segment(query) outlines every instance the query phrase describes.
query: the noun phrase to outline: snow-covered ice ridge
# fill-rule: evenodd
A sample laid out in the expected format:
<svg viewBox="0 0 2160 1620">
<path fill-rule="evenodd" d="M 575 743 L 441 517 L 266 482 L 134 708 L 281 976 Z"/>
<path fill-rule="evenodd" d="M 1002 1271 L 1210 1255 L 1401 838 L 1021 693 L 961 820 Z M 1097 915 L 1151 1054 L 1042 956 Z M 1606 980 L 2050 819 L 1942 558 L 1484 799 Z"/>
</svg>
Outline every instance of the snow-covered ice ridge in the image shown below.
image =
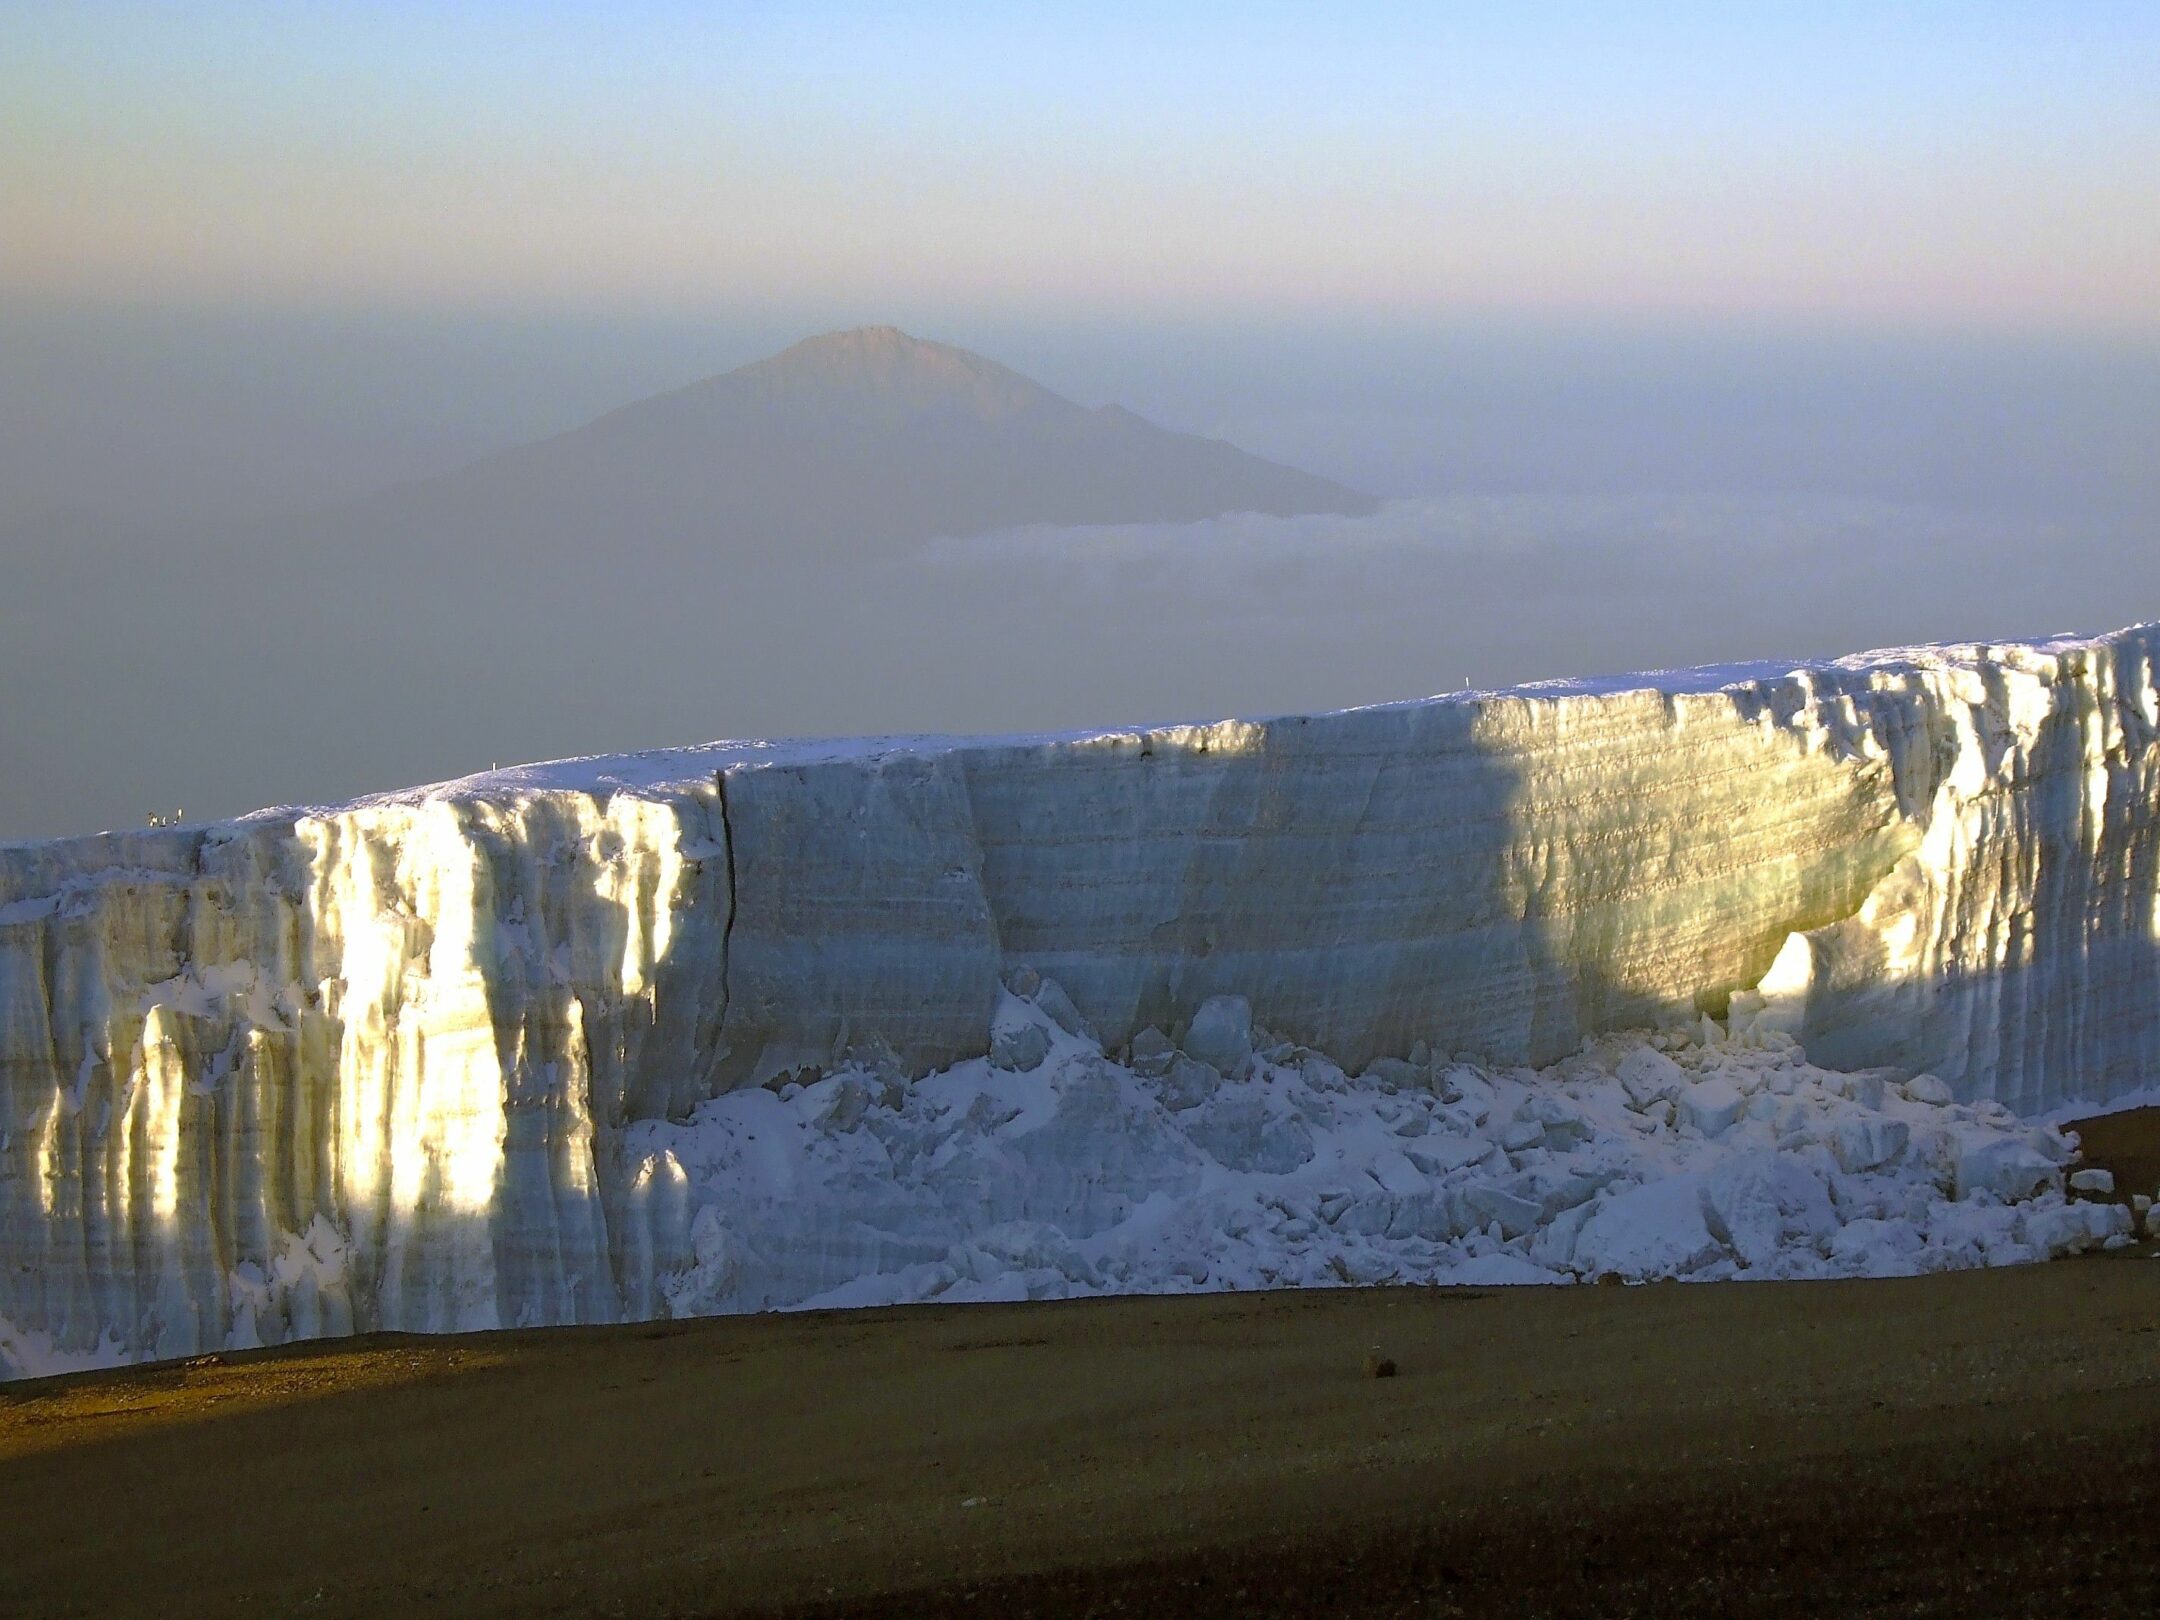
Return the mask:
<svg viewBox="0 0 2160 1620">
<path fill-rule="evenodd" d="M 1561 1059 L 1616 1031 L 1716 1021 L 1767 1052 L 1777 1036 L 1832 1068 L 1939 1076 L 1956 1101 L 1893 1098 L 1898 1108 L 2101 1106 L 2160 1077 L 2160 625 L 2092 639 L 1910 649 L 1808 666 L 1725 669 L 1451 696 L 1331 715 L 1018 740 L 731 745 L 509 770 L 329 808 L 0 848 L 0 1318 L 16 1361 L 149 1355 L 344 1328 L 593 1320 L 911 1288 L 1012 1220 L 1048 1225 L 1094 1270 L 1067 1285 L 1152 1287 L 1170 1272 L 1086 1248 L 1151 1207 L 1193 1220 L 1231 1167 L 1206 1136 L 1214 1112 L 1282 1106 L 1317 1132 L 1296 1091 L 1363 1118 L 1460 1106 L 1429 1061 L 1430 1086 L 1329 1089 L 1379 1059 L 1473 1053 L 1489 1084 L 1561 1099 L 1576 1082 Z M 1298 1058 L 1230 1085 L 1207 1111 L 1135 1124 L 1146 1058 L 996 1073 L 965 1130 L 939 1113 L 987 1053 L 1015 975 L 1048 974 L 1110 1055 L 1160 1033 L 1190 1045 L 1189 1024 L 1210 997 L 1241 996 Z M 1332 1201 L 1395 1162 L 1338 1143 L 1299 1171 L 1319 1195 L 1309 1214 L 1284 1214 L 1278 1275 L 1360 1274 Z M 1063 1143 L 1071 1169 L 1009 1198 L 989 1169 L 977 1201 L 908 1182 L 901 1147 L 981 1139 L 963 1158 Z M 876 1107 L 789 1128 L 823 1144 L 799 1166 L 759 1129 L 757 1151 L 728 1157 L 767 1110 L 774 1133 L 818 1088 L 874 1077 Z M 2005 1114 L 1904 1121 L 1893 1169 L 1956 1197 L 1935 1133 L 1999 1130 Z M 2047 1244 L 2014 1225 L 1972 1249 L 1916 1207 L 1852 1218 L 1903 1220 L 1921 1237 L 1918 1254 L 2034 1253 Z M 1415 1242 L 1475 1245 L 1488 1225 L 1422 1169 L 1448 1215 Z M 1243 1278 L 1212 1234 L 1186 1257 L 1217 1281 Z M 792 1175 L 815 1175 L 762 1218 L 755 1203 Z M 1754 1118 L 1731 1129 L 1776 1140 L 1802 1129 Z M 1449 1268 L 1404 1250 L 1404 1274 Z"/>
</svg>

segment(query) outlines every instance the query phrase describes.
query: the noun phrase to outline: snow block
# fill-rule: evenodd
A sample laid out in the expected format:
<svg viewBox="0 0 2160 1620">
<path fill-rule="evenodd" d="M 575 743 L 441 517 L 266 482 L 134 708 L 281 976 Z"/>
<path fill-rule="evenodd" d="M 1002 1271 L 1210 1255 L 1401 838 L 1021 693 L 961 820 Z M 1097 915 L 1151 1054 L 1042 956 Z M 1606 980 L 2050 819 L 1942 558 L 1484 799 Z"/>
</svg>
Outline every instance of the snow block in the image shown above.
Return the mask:
<svg viewBox="0 0 2160 1620">
<path fill-rule="evenodd" d="M 1709 1230 L 1702 1213 L 1701 1179 L 1691 1175 L 1676 1175 L 1629 1189 L 1605 1201 L 1587 1218 L 1576 1240 L 1572 1263 L 1578 1274 L 1593 1278 L 1609 1274 L 1632 1280 L 1685 1276 L 1719 1258 L 1720 1246 Z"/>
<path fill-rule="evenodd" d="M 1187 1054 L 1231 1079 L 1241 1078 L 1251 1063 L 1253 1044 L 1253 1021 L 1251 1005 L 1243 996 L 1214 996 L 1203 1002 L 1194 1014 L 1182 1045 Z"/>
<path fill-rule="evenodd" d="M 1836 1233 L 1840 1225 L 1824 1184 L 1790 1156 L 1776 1153 L 1755 1153 L 1727 1161 L 1702 1180 L 1701 1205 L 1705 1227 L 1747 1267 L 1766 1266 L 1795 1244 L 1819 1245 Z"/>
<path fill-rule="evenodd" d="M 1688 1088 L 1677 1101 L 1681 1119 L 1707 1137 L 1719 1137 L 1737 1121 L 1747 1106 L 1747 1098 L 1731 1080 L 1721 1077 L 1712 1077 Z"/>
<path fill-rule="evenodd" d="M 2006 1202 L 2028 1198 L 2046 1188 L 2059 1185 L 2061 1173 L 2056 1163 L 2019 1138 L 1991 1137 L 1964 1145 L 1957 1158 L 1955 1176 L 1956 1196 L 1963 1200 L 1984 1193 Z"/>
<path fill-rule="evenodd" d="M 1639 1046 L 1626 1053 L 1616 1066 L 1615 1071 L 1624 1088 L 1632 1106 L 1644 1110 L 1656 1101 L 1676 1101 L 1686 1093 L 1689 1084 L 1687 1076 L 1671 1058 L 1649 1046 Z"/>
</svg>

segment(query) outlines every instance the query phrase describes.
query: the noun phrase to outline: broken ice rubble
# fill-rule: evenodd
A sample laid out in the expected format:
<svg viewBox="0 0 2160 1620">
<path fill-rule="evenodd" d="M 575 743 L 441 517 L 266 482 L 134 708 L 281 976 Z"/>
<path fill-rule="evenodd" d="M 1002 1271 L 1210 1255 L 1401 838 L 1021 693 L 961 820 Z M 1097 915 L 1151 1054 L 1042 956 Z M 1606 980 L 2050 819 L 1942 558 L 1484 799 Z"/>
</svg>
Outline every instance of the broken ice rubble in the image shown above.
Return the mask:
<svg viewBox="0 0 2160 1620">
<path fill-rule="evenodd" d="M 1876 1277 L 2025 1262 L 2131 1241 L 2129 1208 L 2067 1199 L 2075 1143 L 2053 1126 L 2026 1124 L 1997 1103 L 1957 1104 L 1932 1076 L 1822 1070 L 1782 1031 L 1701 1029 L 1605 1036 L 1542 1071 L 1418 1053 L 1378 1060 L 1353 1077 L 1322 1053 L 1269 1036 L 1239 997 L 1209 1000 L 1176 1040 L 1152 1027 L 1110 1056 L 1054 982 L 1023 972 L 994 1009 L 988 1054 L 910 1082 L 875 1064 L 738 1091 L 698 1105 L 685 1120 L 633 1123 L 616 1150 L 623 1314 L 637 1318 L 838 1306 L 1399 1282 L 1498 1285 L 1579 1280 Z M 234 1347 L 353 1331 L 364 1285 L 341 1233 L 320 1217 L 264 1266 L 245 1262 L 228 1279 Z M 17 1375 L 130 1359 L 141 1352 L 111 1340 L 85 1352 L 0 1323 L 0 1368 Z"/>
<path fill-rule="evenodd" d="M 678 1313 L 1357 1283 L 1551 1283 L 1593 1279 L 1886 1276 L 2023 1262 L 2129 1240 L 2129 1210 L 2064 1197 L 2073 1144 L 2054 1128 L 2027 1126 L 1999 1106 L 1952 1104 L 1931 1077 L 1823 1071 L 1778 1031 L 1732 1040 L 1680 1033 L 1612 1035 L 1542 1072 L 1429 1057 L 1381 1061 L 1352 1077 L 1321 1053 L 1268 1038 L 1234 997 L 1201 1008 L 1180 1049 L 1159 1031 L 1143 1031 L 1121 1063 L 1057 1019 L 1061 997 L 1047 983 L 1034 1001 L 1007 993 L 996 1012 L 994 1054 L 905 1086 L 865 1069 L 716 1099 L 681 1124 L 643 1123 L 625 1141 L 640 1183 L 686 1214 L 680 1253 L 653 1252 L 654 1308 Z M 1193 1050 L 1249 1065 L 1245 1079 L 1227 1080 Z"/>
</svg>

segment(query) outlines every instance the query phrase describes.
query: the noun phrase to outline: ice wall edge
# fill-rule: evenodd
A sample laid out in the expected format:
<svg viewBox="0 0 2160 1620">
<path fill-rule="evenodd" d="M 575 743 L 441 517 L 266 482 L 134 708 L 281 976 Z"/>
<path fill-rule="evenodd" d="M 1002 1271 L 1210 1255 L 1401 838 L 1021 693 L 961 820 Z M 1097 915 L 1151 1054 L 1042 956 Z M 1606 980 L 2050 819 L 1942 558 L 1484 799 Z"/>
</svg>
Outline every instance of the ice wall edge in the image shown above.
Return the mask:
<svg viewBox="0 0 2160 1620">
<path fill-rule="evenodd" d="M 2125 1094 L 2160 1076 L 2160 625 L 2093 639 L 1907 650 L 1768 673 L 1483 693 L 1327 715 L 1038 739 L 730 748 L 508 772 L 338 807 L 0 848 L 0 1317 L 66 1345 L 165 1355 L 276 1333 L 599 1321 L 657 1311 L 656 1279 L 681 1262 L 681 1194 L 616 1151 L 625 1131 L 733 1089 L 856 1057 L 908 1077 L 982 1053 L 1002 978 L 1025 965 L 1056 978 L 1110 1047 L 1152 1024 L 1174 1034 L 1209 995 L 1246 995 L 1262 1023 L 1351 1067 L 1425 1043 L 1506 1063 L 1547 1063 L 1599 1032 L 1715 1016 L 1789 1030 L 1822 1062 L 1919 1068 L 2024 1112 Z"/>
</svg>

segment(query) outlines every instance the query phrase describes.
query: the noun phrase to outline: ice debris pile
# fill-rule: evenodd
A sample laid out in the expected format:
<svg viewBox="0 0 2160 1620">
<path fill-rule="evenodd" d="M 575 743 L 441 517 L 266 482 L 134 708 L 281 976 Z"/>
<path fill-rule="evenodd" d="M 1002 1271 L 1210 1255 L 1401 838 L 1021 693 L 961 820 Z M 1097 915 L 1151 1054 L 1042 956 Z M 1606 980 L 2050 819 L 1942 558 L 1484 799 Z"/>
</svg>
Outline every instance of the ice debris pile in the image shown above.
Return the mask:
<svg viewBox="0 0 2160 1620">
<path fill-rule="evenodd" d="M 1791 1036 L 1757 1018 L 1603 1036 L 1542 1071 L 1417 1051 L 1349 1073 L 1325 1055 L 1257 1027 L 1243 997 L 1206 1000 L 1176 1041 L 1150 1026 L 1112 1056 L 1059 984 L 1022 969 L 999 996 L 985 1055 L 911 1081 L 878 1059 L 712 1098 L 680 1121 L 639 1121 L 619 1138 L 622 1313 L 635 1318 L 902 1303 L 1385 1283 L 1505 1285 L 1579 1281 L 1884 1276 L 2033 1261 L 2133 1241 L 2132 1209 L 2073 1197 L 2103 1187 L 2104 1172 L 2076 1169 L 2075 1138 L 1989 1102 L 1960 1103 L 1936 1076 L 1814 1067 Z M 350 1332 L 379 1322 L 381 1286 L 346 1231 L 320 1215 L 223 1278 L 230 1324 L 203 1337 L 232 1348 Z M 132 1360 L 142 1349 L 109 1336 L 87 1349 L 0 1320 L 0 1377 Z M 496 1326 L 493 1273 L 438 1264 L 429 1322 Z"/>
<path fill-rule="evenodd" d="M 1505 1142 L 1523 1098 L 1463 1127 L 1462 1165 L 1358 1157 L 1339 1133 L 1382 1114 L 1390 1058 L 1449 1086 L 1431 1051 L 1479 1053 L 1509 1085 L 1567 1096 L 1582 1042 L 1714 1016 L 1763 1052 L 1782 1031 L 1827 1069 L 1935 1074 L 1958 1101 L 2024 1112 L 2107 1106 L 2160 1078 L 2160 623 L 2098 637 L 1905 649 L 1800 666 L 1750 665 L 1456 695 L 1326 715 L 1037 737 L 724 744 L 514 768 L 344 805 L 0 847 L 0 1312 L 12 1356 L 168 1357 L 306 1332 L 609 1322 L 668 1309 L 679 1286 L 744 1303 L 798 1296 L 746 1258 L 779 1243 L 802 1273 L 801 1223 L 826 1208 L 832 1258 L 804 1297 L 944 1258 L 971 1231 L 1045 1220 L 1087 1253 L 1117 1230 L 1229 1198 L 1222 1176 L 1265 1176 L 1312 1229 L 1319 1270 L 1509 1263 L 1580 1274 L 1611 1232 L 1664 1205 L 1603 1213 L 1654 1170 L 1711 1175 L 1665 1141 L 1770 1144 L 1781 1116 L 1716 1126 L 1717 1086 L 1672 1097 L 1673 1125 L 1590 1113 L 1596 1150 L 1632 1166 L 1573 1203 Z M 773 1235 L 743 1224 L 772 1164 L 754 1155 L 716 1186 L 707 1137 L 797 1082 L 852 1075 L 879 1104 L 799 1167 L 804 1177 L 893 1161 L 877 1190 L 791 1186 Z M 1318 1058 L 1265 1062 L 1223 1096 L 1172 1107 L 1198 1072 L 1154 1047 L 1164 1030 L 1222 1075 L 1239 1068 L 1222 997 L 1360 1081 L 1333 1091 Z M 949 1151 L 988 1180 L 973 1204 L 905 1151 L 988 1058 L 997 1015 L 999 1080 Z M 1023 969 L 1051 974 L 1108 1050 L 1078 1072 L 1002 1000 Z M 997 1168 L 1020 1140 L 1077 1190 L 1116 1182 L 1135 1202 L 1011 1213 Z M 1928 1254 L 1950 1240 L 1907 1210 L 1861 1236 Z M 1234 1266 L 1210 1213 L 1181 1272 Z M 720 1284 L 693 1239 L 697 1222 L 750 1282 Z M 2034 1253 L 2081 1212 L 1993 1236 Z M 1664 1191 L 1673 1208 L 1721 1207 L 1709 1182 Z M 1380 1219 L 1362 1180 L 1427 1212 Z M 1912 1118 L 1900 1166 L 1934 1152 Z M 1275 1157 L 1238 1157 L 1247 1126 Z M 1277 1167 L 1309 1135 L 1314 1158 Z"/>
<path fill-rule="evenodd" d="M 1822 1071 L 1782 1032 L 1685 1031 L 1608 1036 L 1543 1072 L 1428 1056 L 1380 1060 L 1353 1078 L 1324 1055 L 1256 1030 L 1241 998 L 1205 1003 L 1180 1046 L 1147 1029 L 1118 1061 L 1105 1054 L 1060 988 L 1044 980 L 1030 997 L 1007 994 L 996 1013 L 993 1053 L 905 1086 L 869 1067 L 713 1100 L 682 1124 L 643 1124 L 626 1141 L 642 1182 L 686 1212 L 687 1253 L 655 1257 L 664 1308 L 674 1313 L 1390 1282 L 1508 1284 L 1598 1279 L 1885 1276 L 2030 1261 L 2132 1240 L 2128 1208 L 2065 1198 L 2075 1143 L 2053 1127 L 2026 1125 L 1996 1103 L 1959 1104 L 1935 1077 Z"/>
</svg>

